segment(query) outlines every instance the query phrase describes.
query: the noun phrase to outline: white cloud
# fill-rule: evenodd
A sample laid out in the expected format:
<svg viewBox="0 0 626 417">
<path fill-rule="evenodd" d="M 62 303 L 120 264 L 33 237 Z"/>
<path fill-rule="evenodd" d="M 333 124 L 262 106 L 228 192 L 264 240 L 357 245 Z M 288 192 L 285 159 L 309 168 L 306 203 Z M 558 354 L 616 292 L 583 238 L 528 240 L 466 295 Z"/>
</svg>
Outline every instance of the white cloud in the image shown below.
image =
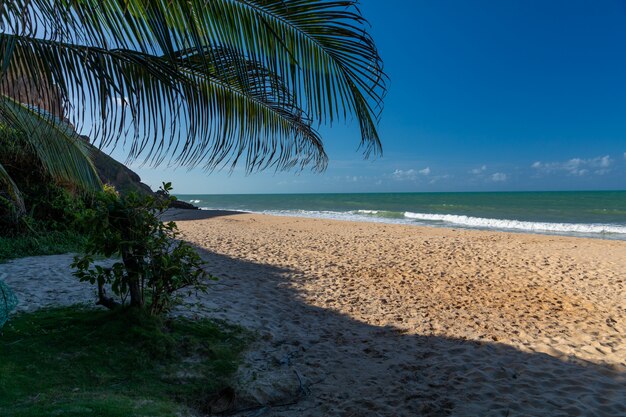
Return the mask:
<svg viewBox="0 0 626 417">
<path fill-rule="evenodd" d="M 366 176 L 360 176 L 346 175 L 344 176 L 340 176 L 326 177 L 327 180 L 333 182 L 351 182 L 351 183 L 364 181 L 369 180 L 370 180 L 370 178 Z"/>
<path fill-rule="evenodd" d="M 434 184 L 442 180 L 453 178 L 453 175 L 447 174 L 443 174 L 445 175 L 441 175 L 433 177 L 429 182 L 430 184 Z"/>
<path fill-rule="evenodd" d="M 486 165 L 482 165 L 481 167 L 476 168 L 469 171 L 469 173 L 476 175 L 480 174 L 487 170 L 487 166 Z"/>
<path fill-rule="evenodd" d="M 610 171 L 609 167 L 612 165 L 613 161 L 607 154 L 605 156 L 588 159 L 575 158 L 562 162 L 546 162 L 536 161 L 530 167 L 542 173 L 564 172 L 569 175 L 576 176 L 584 176 L 593 171 L 594 174 L 602 175 Z"/>
<path fill-rule="evenodd" d="M 498 172 L 496 173 L 495 173 L 491 176 L 491 180 L 495 182 L 503 182 L 507 180 L 508 178 L 507 174 Z"/>
<path fill-rule="evenodd" d="M 401 181 L 406 180 L 415 180 L 417 177 L 417 171 L 413 169 L 406 170 L 402 170 L 396 169 L 392 174 L 393 179 Z"/>
<path fill-rule="evenodd" d="M 603 157 L 602 156 L 599 160 L 599 166 L 605 168 L 610 166 L 612 162 L 611 158 L 607 155 Z"/>
<path fill-rule="evenodd" d="M 392 178 L 399 181 L 404 181 L 406 180 L 411 181 L 416 181 L 419 175 L 427 176 L 431 173 L 431 169 L 428 167 L 425 168 L 418 171 L 414 169 L 404 170 L 397 169 L 391 174 Z"/>
<path fill-rule="evenodd" d="M 624 159 L 626 159 L 626 153 L 625 151 L 623 155 Z"/>
</svg>

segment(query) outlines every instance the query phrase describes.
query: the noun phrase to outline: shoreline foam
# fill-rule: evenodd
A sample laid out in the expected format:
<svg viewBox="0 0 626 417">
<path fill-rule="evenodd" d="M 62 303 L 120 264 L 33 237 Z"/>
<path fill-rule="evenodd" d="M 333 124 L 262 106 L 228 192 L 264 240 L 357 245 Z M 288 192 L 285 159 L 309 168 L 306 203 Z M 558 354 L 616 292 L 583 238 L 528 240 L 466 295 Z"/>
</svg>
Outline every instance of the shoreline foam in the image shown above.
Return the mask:
<svg viewBox="0 0 626 417">
<path fill-rule="evenodd" d="M 614 240 L 626 240 L 626 225 L 610 224 L 584 223 L 541 222 L 522 221 L 513 219 L 488 218 L 451 214 L 418 213 L 410 212 L 391 212 L 383 210 L 355 210 L 343 212 L 326 210 L 327 211 L 299 210 L 269 210 L 259 211 L 231 210 L 215 208 L 201 207 L 201 210 L 210 211 L 229 211 L 239 213 L 251 213 L 264 215 L 294 217 L 360 222 L 364 222 L 445 228 L 460 228 L 470 230 L 490 231 L 577 237 Z"/>
</svg>

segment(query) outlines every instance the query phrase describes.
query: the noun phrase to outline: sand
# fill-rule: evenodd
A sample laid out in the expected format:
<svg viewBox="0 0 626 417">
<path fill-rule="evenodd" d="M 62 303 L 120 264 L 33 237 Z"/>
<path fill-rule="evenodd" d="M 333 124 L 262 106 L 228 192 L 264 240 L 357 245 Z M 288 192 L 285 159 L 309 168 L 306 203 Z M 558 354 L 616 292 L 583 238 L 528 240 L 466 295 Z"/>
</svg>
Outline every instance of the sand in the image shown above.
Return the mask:
<svg viewBox="0 0 626 417">
<path fill-rule="evenodd" d="M 199 247 L 210 271 L 220 279 L 211 285 L 208 294 L 193 296 L 189 305 L 177 309 L 177 314 L 212 317 L 239 323 L 259 334 L 238 375 L 238 407 L 253 407 L 240 416 L 626 416 L 626 242 L 565 237 L 460 230 L 215 212 L 174 213 L 174 217 L 186 239 Z M 45 294 L 55 298 L 54 303 L 65 302 L 47 288 L 48 275 L 58 278 L 53 284 L 67 290 L 72 303 L 82 296 L 94 298 L 87 285 L 84 293 L 69 290 L 75 279 L 58 264 L 65 260 L 62 256 L 46 261 L 36 258 L 15 261 L 0 267 L 22 300 L 28 299 L 37 306 L 49 304 Z"/>
</svg>

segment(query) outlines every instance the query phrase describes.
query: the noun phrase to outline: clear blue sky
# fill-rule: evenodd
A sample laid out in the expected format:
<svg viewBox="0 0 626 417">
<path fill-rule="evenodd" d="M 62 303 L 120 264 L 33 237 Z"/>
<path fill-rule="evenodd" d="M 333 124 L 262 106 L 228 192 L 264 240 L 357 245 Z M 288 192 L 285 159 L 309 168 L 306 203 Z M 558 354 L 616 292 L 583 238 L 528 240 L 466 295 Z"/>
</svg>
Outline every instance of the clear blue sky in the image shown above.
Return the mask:
<svg viewBox="0 0 626 417">
<path fill-rule="evenodd" d="M 200 169 L 190 171 L 163 167 L 148 169 L 133 166 L 146 182 L 154 187 L 164 180 L 173 181 L 176 193 L 384 192 L 407 191 L 485 191 L 626 189 L 626 2 L 617 0 L 595 1 L 555 0 L 485 1 L 361 0 L 361 10 L 371 23 L 371 32 L 380 50 L 390 82 L 380 128 L 384 154 L 382 158 L 365 161 L 357 150 L 359 138 L 355 123 L 321 129 L 330 159 L 329 169 L 324 174 L 267 172 L 245 176 L 241 171 L 206 174 Z"/>
</svg>

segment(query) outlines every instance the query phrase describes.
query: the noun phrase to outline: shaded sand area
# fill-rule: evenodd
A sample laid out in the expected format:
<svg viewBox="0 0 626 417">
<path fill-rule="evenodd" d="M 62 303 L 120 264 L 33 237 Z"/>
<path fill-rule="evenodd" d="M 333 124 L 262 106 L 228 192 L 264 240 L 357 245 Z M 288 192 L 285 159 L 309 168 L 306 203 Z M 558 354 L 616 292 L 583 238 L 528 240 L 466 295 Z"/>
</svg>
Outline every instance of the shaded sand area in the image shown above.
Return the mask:
<svg viewBox="0 0 626 417">
<path fill-rule="evenodd" d="M 246 416 L 626 416 L 626 242 L 561 237 L 458 230 L 215 212 L 173 213 L 186 239 L 198 246 L 217 280 L 206 294 L 193 296 L 191 305 L 178 309 L 177 314 L 210 316 L 236 322 L 257 331 L 259 337 L 240 372 L 238 407 L 252 407 L 236 415 Z M 65 257 L 28 258 L 0 266 L 21 299 L 44 305 L 51 296 L 57 302 L 94 297 L 88 285 L 74 290 Z M 67 296 L 57 296 L 55 288 L 67 291 Z"/>
</svg>

